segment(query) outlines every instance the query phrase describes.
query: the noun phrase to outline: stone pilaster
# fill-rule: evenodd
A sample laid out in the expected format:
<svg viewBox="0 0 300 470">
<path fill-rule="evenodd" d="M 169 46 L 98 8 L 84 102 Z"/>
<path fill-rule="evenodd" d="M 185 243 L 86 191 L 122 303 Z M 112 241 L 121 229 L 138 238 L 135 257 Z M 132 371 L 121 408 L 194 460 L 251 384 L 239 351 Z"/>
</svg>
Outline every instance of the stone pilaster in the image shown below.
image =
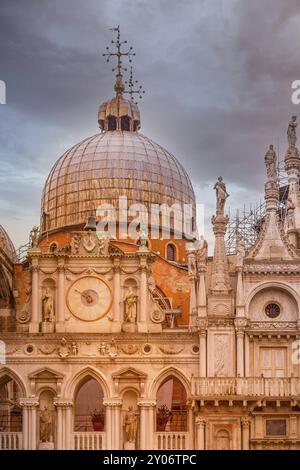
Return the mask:
<svg viewBox="0 0 300 470">
<path fill-rule="evenodd" d="M 196 427 L 196 449 L 199 450 L 205 450 L 205 434 L 206 420 L 202 417 L 198 416 L 195 421 Z"/>
<path fill-rule="evenodd" d="M 58 257 L 58 264 L 57 269 L 58 273 L 58 277 L 57 300 L 57 304 L 56 325 L 56 332 L 65 332 L 65 262 L 63 257 Z"/>
<path fill-rule="evenodd" d="M 250 431 L 250 421 L 249 417 L 246 416 L 241 419 L 242 433 L 242 449 L 245 450 L 249 450 Z"/>
<path fill-rule="evenodd" d="M 231 289 L 229 275 L 228 264 L 224 237 L 227 229 L 227 225 L 229 220 L 228 216 L 224 216 L 224 214 L 217 214 L 212 217 L 213 230 L 215 237 L 215 243 L 213 260 L 211 282 L 211 293 L 229 293 Z"/>
</svg>

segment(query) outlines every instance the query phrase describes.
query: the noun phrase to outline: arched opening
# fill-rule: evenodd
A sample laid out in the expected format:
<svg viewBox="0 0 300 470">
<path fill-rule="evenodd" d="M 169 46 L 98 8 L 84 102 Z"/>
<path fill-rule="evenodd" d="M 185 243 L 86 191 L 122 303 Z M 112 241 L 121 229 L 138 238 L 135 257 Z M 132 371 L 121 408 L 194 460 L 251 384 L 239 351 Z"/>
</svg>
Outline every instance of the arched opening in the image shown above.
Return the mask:
<svg viewBox="0 0 300 470">
<path fill-rule="evenodd" d="M 19 404 L 19 399 L 21 394 L 20 389 L 18 385 L 15 380 L 8 376 L 3 376 L 0 381 L 0 432 L 22 432 L 22 410 Z"/>
<path fill-rule="evenodd" d="M 160 386 L 157 392 L 156 399 L 157 404 L 156 407 L 156 430 L 160 432 L 187 432 L 187 420 L 188 416 L 187 409 L 187 396 L 185 388 L 181 382 L 175 377 L 171 376 L 164 381 Z"/>
<path fill-rule="evenodd" d="M 101 385 L 94 378 L 88 377 L 81 385 L 76 394 L 75 403 L 75 408 L 74 431 L 79 432 L 87 432 L 96 431 L 100 432 L 104 431 L 105 421 L 105 409 L 103 404 L 104 394 Z"/>
<path fill-rule="evenodd" d="M 225 429 L 222 429 L 218 431 L 216 438 L 216 446 L 217 450 L 229 450 L 230 448 L 230 436 L 229 431 Z"/>
<path fill-rule="evenodd" d="M 127 115 L 123 116 L 121 116 L 121 130 L 124 131 L 130 131 L 130 126 L 131 118 Z"/>
<path fill-rule="evenodd" d="M 175 261 L 176 259 L 176 246 L 174 244 L 170 243 L 167 246 L 167 260 L 170 261 Z"/>
<path fill-rule="evenodd" d="M 50 253 L 54 253 L 56 252 L 58 247 L 57 243 L 54 242 L 53 244 L 52 242 L 49 249 Z"/>
<path fill-rule="evenodd" d="M 110 115 L 110 116 L 107 117 L 107 125 L 108 131 L 112 131 L 116 130 L 117 126 L 117 121 L 115 116 Z"/>
</svg>

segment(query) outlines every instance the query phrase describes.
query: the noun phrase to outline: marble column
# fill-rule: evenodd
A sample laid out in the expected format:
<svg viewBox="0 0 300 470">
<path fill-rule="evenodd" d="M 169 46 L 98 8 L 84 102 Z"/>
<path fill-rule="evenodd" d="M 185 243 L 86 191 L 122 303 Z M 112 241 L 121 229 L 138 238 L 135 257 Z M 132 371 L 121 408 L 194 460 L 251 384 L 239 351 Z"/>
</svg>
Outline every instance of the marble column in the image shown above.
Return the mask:
<svg viewBox="0 0 300 470">
<path fill-rule="evenodd" d="M 205 275 L 205 267 L 203 267 L 199 269 L 199 278 L 197 294 L 197 301 L 198 317 L 206 317 L 207 315 L 207 305 L 206 296 Z"/>
<path fill-rule="evenodd" d="M 236 346 L 237 362 L 237 375 L 241 377 L 245 376 L 244 375 L 244 331 L 240 330 L 236 330 L 236 342 L 237 348 Z"/>
<path fill-rule="evenodd" d="M 32 313 L 31 321 L 29 325 L 29 333 L 36 333 L 39 331 L 40 315 L 39 289 L 39 274 L 38 259 L 34 258 L 32 261 L 31 273 L 32 279 L 32 289 L 31 293 Z"/>
<path fill-rule="evenodd" d="M 19 403 L 22 408 L 22 424 L 23 446 L 23 450 L 36 450 L 37 446 L 37 408 L 39 403 L 36 398 L 21 398 Z"/>
<path fill-rule="evenodd" d="M 197 437 L 197 450 L 205 450 L 205 428 L 206 422 L 204 418 L 200 417 L 196 417 L 196 421 Z"/>
<path fill-rule="evenodd" d="M 147 449 L 150 450 L 154 448 L 155 442 L 154 444 L 155 420 L 155 412 L 156 402 L 152 400 L 140 399 L 137 403 L 140 411 L 139 420 L 140 430 L 139 434 L 140 436 L 139 449 L 143 450 Z"/>
<path fill-rule="evenodd" d="M 242 450 L 249 450 L 250 429 L 250 419 L 247 417 L 243 417 L 241 421 L 242 431 Z"/>
<path fill-rule="evenodd" d="M 120 260 L 119 258 L 115 258 L 113 262 L 114 264 L 114 269 L 113 267 L 114 272 L 113 279 L 113 320 L 114 324 L 112 325 L 113 327 L 113 331 L 120 331 L 121 327 L 122 318 L 121 317 L 121 299 L 120 266 Z"/>
<path fill-rule="evenodd" d="M 197 313 L 197 309 L 196 286 L 196 276 L 189 276 L 190 288 L 190 313 L 189 311 L 190 318 L 190 325 L 193 326 L 194 324 L 195 317 Z"/>
<path fill-rule="evenodd" d="M 122 400 L 115 398 L 117 399 L 104 400 L 103 404 L 106 409 L 105 419 L 106 439 L 106 450 L 119 450 L 121 446 L 121 432 L 122 428 L 121 417 L 121 410 Z"/>
<path fill-rule="evenodd" d="M 63 448 L 63 404 L 59 402 L 54 402 L 54 406 L 56 407 L 56 450 L 62 450 Z"/>
<path fill-rule="evenodd" d="M 56 332 L 65 332 L 65 274 L 64 259 L 60 258 L 58 261 L 58 279 L 57 300 L 57 304 L 56 327 Z"/>
</svg>

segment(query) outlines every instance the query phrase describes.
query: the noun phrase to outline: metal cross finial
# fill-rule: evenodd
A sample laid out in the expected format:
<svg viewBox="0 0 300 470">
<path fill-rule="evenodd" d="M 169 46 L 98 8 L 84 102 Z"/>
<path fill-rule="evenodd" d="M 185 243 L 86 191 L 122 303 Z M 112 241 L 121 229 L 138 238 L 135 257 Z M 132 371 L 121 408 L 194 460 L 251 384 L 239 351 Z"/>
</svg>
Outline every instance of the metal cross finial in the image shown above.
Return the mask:
<svg viewBox="0 0 300 470">
<path fill-rule="evenodd" d="M 127 56 L 129 60 L 130 64 L 132 61 L 131 57 L 136 55 L 135 54 L 132 47 L 128 47 L 130 48 L 125 52 L 121 52 L 122 45 L 127 44 L 127 40 L 123 41 L 120 40 L 120 27 L 118 24 L 118 26 L 114 28 L 110 28 L 111 31 L 116 32 L 117 32 L 117 39 L 111 41 L 111 44 L 114 44 L 116 48 L 116 52 L 111 52 L 108 46 L 106 48 L 107 53 L 103 53 L 103 56 L 107 57 L 107 62 L 109 62 L 110 58 L 115 56 L 116 58 L 117 56 L 117 65 L 112 70 L 114 73 L 117 69 L 117 75 L 120 76 L 122 75 L 122 71 L 126 71 L 127 70 L 123 65 L 122 58 L 123 56 Z"/>
<path fill-rule="evenodd" d="M 137 84 L 139 83 L 138 80 L 134 80 L 133 78 L 133 74 L 132 67 L 130 67 L 130 71 L 129 80 L 124 83 L 128 85 L 129 90 L 127 90 L 123 93 L 127 93 L 129 94 L 132 101 L 134 101 L 133 98 L 134 94 L 137 94 L 140 99 L 141 99 L 143 94 L 145 94 L 145 91 L 144 91 L 142 86 L 140 84 L 139 87 Z M 138 89 L 136 90 L 134 90 L 134 85 L 138 86 Z"/>
</svg>

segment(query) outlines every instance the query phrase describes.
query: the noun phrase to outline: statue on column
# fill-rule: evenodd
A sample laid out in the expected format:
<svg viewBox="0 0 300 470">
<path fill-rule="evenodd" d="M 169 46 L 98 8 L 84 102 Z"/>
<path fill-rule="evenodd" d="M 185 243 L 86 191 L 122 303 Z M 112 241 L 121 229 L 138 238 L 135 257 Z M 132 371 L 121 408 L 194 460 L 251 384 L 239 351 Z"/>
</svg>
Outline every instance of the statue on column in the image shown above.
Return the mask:
<svg viewBox="0 0 300 470">
<path fill-rule="evenodd" d="M 39 233 L 39 228 L 38 226 L 34 226 L 31 230 L 30 232 L 30 236 L 31 246 L 33 248 L 37 248 L 38 244 L 39 237 L 40 231 Z"/>
<path fill-rule="evenodd" d="M 197 251 L 196 254 L 197 260 L 197 264 L 198 268 L 199 268 L 201 264 L 205 264 L 207 262 L 208 250 L 208 244 L 206 240 L 202 236 L 200 240 L 199 246 Z"/>
<path fill-rule="evenodd" d="M 42 304 L 43 322 L 52 322 L 54 318 L 54 303 L 53 294 L 50 288 L 47 287 L 45 290 L 44 295 L 42 299 Z"/>
<path fill-rule="evenodd" d="M 124 300 L 125 305 L 124 320 L 125 323 L 134 323 L 136 322 L 137 314 L 137 296 L 133 291 L 132 287 L 130 285 L 129 288 Z"/>
<path fill-rule="evenodd" d="M 217 213 L 222 214 L 224 213 L 224 208 L 226 199 L 229 197 L 229 194 L 227 193 L 226 186 L 221 176 L 219 176 L 214 188 L 216 191 L 216 195 L 217 201 L 216 205 Z"/>
<path fill-rule="evenodd" d="M 291 120 L 289 122 L 287 131 L 287 135 L 289 147 L 296 147 L 297 138 L 296 133 L 297 124 L 296 119 L 297 121 L 297 116 L 292 116 Z"/>
<path fill-rule="evenodd" d="M 126 444 L 130 443 L 133 448 L 135 448 L 135 444 L 137 432 L 137 414 L 133 411 L 133 407 L 129 406 L 128 410 L 125 416 L 124 423 L 125 430 Z"/>
<path fill-rule="evenodd" d="M 276 179 L 277 177 L 276 159 L 276 155 L 272 144 L 271 144 L 265 156 L 265 162 L 267 173 L 268 180 L 269 179 Z"/>
<path fill-rule="evenodd" d="M 40 441 L 44 443 L 53 442 L 52 429 L 52 415 L 51 410 L 47 407 L 49 406 L 45 406 L 43 410 L 40 411 Z"/>
</svg>

